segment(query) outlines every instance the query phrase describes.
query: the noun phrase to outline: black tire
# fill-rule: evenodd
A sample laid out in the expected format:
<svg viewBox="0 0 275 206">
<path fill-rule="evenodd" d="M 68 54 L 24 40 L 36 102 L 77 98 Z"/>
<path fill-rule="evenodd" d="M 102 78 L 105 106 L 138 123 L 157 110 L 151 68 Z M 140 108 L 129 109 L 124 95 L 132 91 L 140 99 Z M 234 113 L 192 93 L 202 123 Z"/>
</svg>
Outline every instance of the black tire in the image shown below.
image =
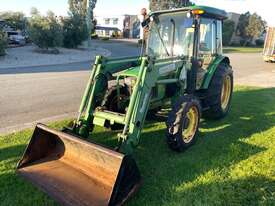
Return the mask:
<svg viewBox="0 0 275 206">
<path fill-rule="evenodd" d="M 147 120 L 156 120 L 157 118 L 157 114 L 161 109 L 161 107 L 157 107 L 157 108 L 149 110 L 148 111 L 146 117 Z"/>
<path fill-rule="evenodd" d="M 119 90 L 120 94 L 120 97 L 118 97 L 117 92 L 117 86 L 113 86 L 108 89 L 104 98 L 102 106 L 109 111 L 115 112 L 123 114 L 126 113 L 127 108 L 126 106 L 124 107 L 118 108 L 116 105 L 116 101 L 120 101 L 115 99 L 119 98 L 123 98 L 123 100 L 127 101 L 126 99 L 130 97 L 130 94 L 127 87 L 125 86 L 120 86 Z M 110 125 L 110 129 L 113 130 L 119 130 L 123 129 L 123 125 L 116 123 L 112 125 Z"/>
<path fill-rule="evenodd" d="M 166 133 L 166 139 L 168 144 L 171 149 L 176 151 L 181 152 L 185 150 L 195 143 L 197 136 L 200 121 L 201 113 L 201 108 L 200 103 L 198 99 L 192 95 L 185 95 L 187 96 L 180 97 L 177 101 L 173 107 L 172 111 L 169 113 L 168 118 L 166 124 L 167 128 Z M 197 111 L 196 121 L 197 121 L 195 126 L 193 123 L 192 135 L 191 139 L 185 140 L 184 137 L 183 132 L 189 128 L 190 124 L 190 119 L 189 121 L 188 112 L 192 109 L 193 111 L 193 109 Z"/>
<path fill-rule="evenodd" d="M 227 64 L 221 63 L 218 67 L 213 77 L 208 89 L 206 93 L 206 97 L 204 101 L 204 105 L 207 109 L 203 114 L 204 117 L 210 119 L 220 119 L 225 117 L 228 113 L 230 109 L 233 90 L 233 72 L 230 66 Z M 225 100 L 222 100 L 223 90 L 223 86 L 225 81 L 230 81 L 230 88 L 228 89 L 229 95 L 230 96 L 226 97 L 226 103 L 223 104 L 222 101 L 225 101 Z M 226 79 L 229 78 L 228 80 Z M 226 106 L 223 105 L 225 104 Z"/>
</svg>

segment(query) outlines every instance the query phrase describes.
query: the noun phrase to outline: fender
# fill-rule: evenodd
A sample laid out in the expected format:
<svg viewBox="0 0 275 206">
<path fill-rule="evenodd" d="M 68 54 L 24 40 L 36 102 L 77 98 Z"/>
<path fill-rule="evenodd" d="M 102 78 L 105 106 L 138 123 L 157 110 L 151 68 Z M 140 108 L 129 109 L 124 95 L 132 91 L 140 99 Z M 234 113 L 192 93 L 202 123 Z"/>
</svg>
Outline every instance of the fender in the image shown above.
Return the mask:
<svg viewBox="0 0 275 206">
<path fill-rule="evenodd" d="M 203 83 L 201 87 L 201 89 L 208 89 L 209 86 L 213 76 L 214 76 L 215 72 L 217 69 L 220 63 L 224 62 L 230 65 L 230 61 L 228 57 L 220 55 L 218 55 L 211 63 L 207 69 L 207 72 L 204 79 Z"/>
</svg>

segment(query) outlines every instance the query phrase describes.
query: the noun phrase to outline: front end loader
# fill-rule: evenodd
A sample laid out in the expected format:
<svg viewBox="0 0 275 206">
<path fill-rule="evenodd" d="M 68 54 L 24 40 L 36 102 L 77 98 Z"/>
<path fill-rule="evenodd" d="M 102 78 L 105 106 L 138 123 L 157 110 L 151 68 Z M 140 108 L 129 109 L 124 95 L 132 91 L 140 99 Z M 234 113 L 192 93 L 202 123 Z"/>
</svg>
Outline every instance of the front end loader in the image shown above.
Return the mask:
<svg viewBox="0 0 275 206">
<path fill-rule="evenodd" d="M 195 143 L 198 136 L 198 130 L 201 117 L 215 119 L 219 119 L 225 117 L 229 111 L 233 86 L 233 74 L 229 59 L 222 54 L 222 22 L 226 17 L 226 12 L 214 8 L 202 6 L 195 6 L 178 9 L 154 12 L 141 24 L 149 30 L 149 36 L 142 57 L 130 57 L 110 59 L 101 56 L 97 56 L 80 106 L 78 116 L 71 127 L 67 127 L 60 131 L 53 130 L 42 124 L 37 125 L 29 144 L 22 158 L 18 164 L 17 172 L 47 193 L 62 205 L 122 205 L 132 195 L 137 191 L 141 183 L 141 176 L 133 156 L 133 149 L 139 145 L 142 130 L 147 114 L 154 114 L 164 106 L 170 105 L 171 110 L 168 115 L 166 123 L 167 129 L 165 135 L 168 146 L 172 149 L 179 152 L 185 150 Z M 87 141 L 88 137 L 93 139 L 93 130 L 95 126 L 105 127 L 117 131 L 118 143 L 116 147 L 111 149 L 91 141 Z"/>
</svg>

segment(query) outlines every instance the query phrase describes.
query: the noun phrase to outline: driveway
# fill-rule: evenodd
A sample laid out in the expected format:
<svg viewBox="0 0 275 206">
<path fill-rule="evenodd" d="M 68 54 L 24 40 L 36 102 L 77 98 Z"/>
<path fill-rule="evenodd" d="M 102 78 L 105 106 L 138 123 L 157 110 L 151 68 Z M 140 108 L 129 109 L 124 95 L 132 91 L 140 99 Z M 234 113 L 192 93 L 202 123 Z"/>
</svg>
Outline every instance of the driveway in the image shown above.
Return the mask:
<svg viewBox="0 0 275 206">
<path fill-rule="evenodd" d="M 0 133 L 6 133 L 33 126 L 35 122 L 41 122 L 46 123 L 53 120 L 58 120 L 70 117 L 75 117 L 83 93 L 89 76 L 91 62 L 79 63 L 55 66 L 11 69 L 4 69 L 0 70 L 0 86 L 1 90 L 0 103 Z M 258 86 L 269 87 L 275 87 L 275 64 L 269 64 L 263 62 L 260 54 L 229 54 L 235 73 L 235 83 L 238 84 Z M 139 50 L 136 44 L 116 42 L 107 42 L 100 45 L 112 52 L 112 56 L 133 56 L 139 54 Z"/>
<path fill-rule="evenodd" d="M 262 57 L 261 54 L 257 53 L 242 54 L 238 53 L 232 53 L 234 54 L 229 54 L 227 55 L 230 59 L 234 70 L 235 84 L 242 85 L 252 86 L 267 87 L 275 87 L 275 63 L 268 63 L 264 62 Z"/>
</svg>

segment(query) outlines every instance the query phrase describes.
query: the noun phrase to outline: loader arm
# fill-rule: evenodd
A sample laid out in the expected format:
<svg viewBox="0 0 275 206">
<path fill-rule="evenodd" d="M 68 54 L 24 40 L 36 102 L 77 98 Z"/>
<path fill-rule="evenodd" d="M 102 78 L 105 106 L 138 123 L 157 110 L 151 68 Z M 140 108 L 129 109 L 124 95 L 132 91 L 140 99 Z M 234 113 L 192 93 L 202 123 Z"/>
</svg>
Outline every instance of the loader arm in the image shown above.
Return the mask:
<svg viewBox="0 0 275 206">
<path fill-rule="evenodd" d="M 114 59 L 109 60 L 97 57 L 93 70 L 84 95 L 82 101 L 78 117 L 72 130 L 73 134 L 83 137 L 89 137 L 89 131 L 94 125 L 105 126 L 107 122 L 123 124 L 123 129 L 121 133 L 118 134 L 119 144 L 119 151 L 130 155 L 133 151 L 133 148 L 138 145 L 140 136 L 147 113 L 152 97 L 152 88 L 159 84 L 169 84 L 169 82 L 175 83 L 180 81 L 176 74 L 179 67 L 183 66 L 183 60 L 179 58 L 168 58 L 155 61 L 154 59 L 149 57 Z M 133 87 L 126 113 L 122 114 L 109 111 L 100 108 L 98 103 L 102 99 L 107 89 L 108 77 L 113 75 L 117 77 L 117 81 L 126 76 L 135 78 L 135 83 Z M 162 81 L 160 76 L 167 75 L 167 72 L 175 75 L 169 79 Z"/>
<path fill-rule="evenodd" d="M 78 113 L 78 116 L 74 123 L 73 128 L 66 128 L 66 130 L 70 130 L 74 134 L 78 135 L 85 138 L 89 136 L 89 131 L 92 126 L 93 117 L 93 113 L 95 109 L 97 98 L 101 96 L 105 92 L 107 88 L 108 77 L 109 75 L 126 69 L 132 66 L 140 65 L 140 59 L 137 57 L 118 58 L 110 59 L 105 58 L 102 56 L 97 56 L 94 65 L 93 65 L 91 74 L 84 93 L 80 106 Z"/>
</svg>

